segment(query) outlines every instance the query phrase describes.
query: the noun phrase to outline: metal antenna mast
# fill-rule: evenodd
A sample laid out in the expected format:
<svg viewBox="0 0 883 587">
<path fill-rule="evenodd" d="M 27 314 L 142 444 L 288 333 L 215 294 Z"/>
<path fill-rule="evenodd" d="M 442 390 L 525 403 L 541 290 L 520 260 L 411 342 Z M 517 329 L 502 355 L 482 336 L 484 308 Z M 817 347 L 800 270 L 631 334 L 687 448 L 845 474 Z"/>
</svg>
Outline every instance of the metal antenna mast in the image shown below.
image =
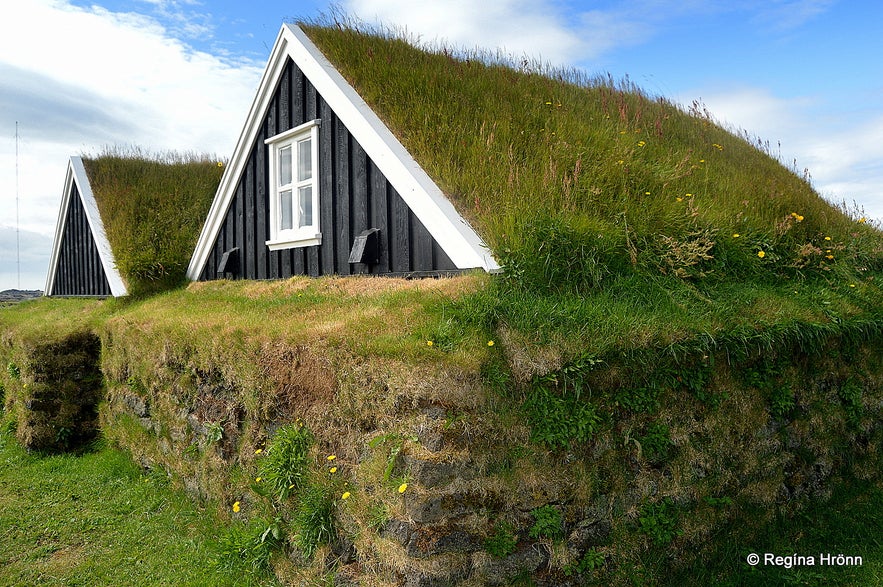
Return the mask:
<svg viewBox="0 0 883 587">
<path fill-rule="evenodd" d="M 15 169 L 16 173 L 16 248 L 17 270 L 17 288 L 21 290 L 20 269 L 20 252 L 19 219 L 19 140 L 18 121 L 16 121 L 15 145 L 16 159 L 16 165 Z"/>
</svg>

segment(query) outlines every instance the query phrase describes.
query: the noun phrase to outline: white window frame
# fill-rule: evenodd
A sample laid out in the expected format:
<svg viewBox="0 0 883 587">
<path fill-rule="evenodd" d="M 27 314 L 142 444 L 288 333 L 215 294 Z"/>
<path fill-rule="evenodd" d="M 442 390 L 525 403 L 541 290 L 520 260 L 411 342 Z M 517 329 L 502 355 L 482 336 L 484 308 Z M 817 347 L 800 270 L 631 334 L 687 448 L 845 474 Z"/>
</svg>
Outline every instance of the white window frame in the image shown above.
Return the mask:
<svg viewBox="0 0 883 587">
<path fill-rule="evenodd" d="M 266 139 L 265 143 L 269 148 L 269 195 L 270 237 L 266 244 L 270 250 L 277 250 L 318 245 L 321 243 L 319 200 L 319 167 L 318 134 L 320 119 L 315 119 Z M 311 177 L 305 180 L 297 178 L 298 144 L 306 139 L 310 139 Z M 300 226 L 301 221 L 297 199 L 298 188 L 311 187 L 312 224 Z M 280 150 L 291 146 L 291 182 L 280 187 Z M 282 229 L 281 206 L 280 194 L 289 189 L 291 193 L 291 222 L 292 228 Z"/>
</svg>

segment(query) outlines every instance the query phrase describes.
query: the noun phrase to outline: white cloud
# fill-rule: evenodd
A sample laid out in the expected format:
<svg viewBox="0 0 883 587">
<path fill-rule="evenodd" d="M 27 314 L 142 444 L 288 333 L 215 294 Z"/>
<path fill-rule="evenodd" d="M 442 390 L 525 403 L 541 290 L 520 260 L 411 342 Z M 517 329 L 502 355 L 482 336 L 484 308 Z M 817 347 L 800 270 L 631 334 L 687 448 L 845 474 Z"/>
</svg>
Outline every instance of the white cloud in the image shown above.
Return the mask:
<svg viewBox="0 0 883 587">
<path fill-rule="evenodd" d="M 231 153 L 265 63 L 230 61 L 194 50 L 177 38 L 182 30 L 171 31 L 152 18 L 132 13 L 113 13 L 100 7 L 76 8 L 61 0 L 31 0 L 18 4 L 11 17 L 0 19 L 0 73 L 5 81 L 0 88 L 0 204 L 2 211 L 14 210 L 15 191 L 15 121 L 20 122 L 20 192 L 22 229 L 52 238 L 68 156 L 84 152 L 93 153 L 113 144 L 137 145 L 155 151 L 194 151 L 227 156 Z M 22 264 L 45 267 L 50 250 L 46 243 L 31 239 L 23 247 Z M 0 255 L 0 274 L 9 275 L 8 239 L 2 239 Z M 14 224 L 14 215 L 2 213 L 0 223 L 8 228 Z M 165 4 L 167 11 L 179 10 L 178 4 Z M 42 277 L 38 283 L 21 284 L 28 287 L 42 287 Z M 1 290 L 10 284 L 0 283 Z"/>
<path fill-rule="evenodd" d="M 772 153 L 786 165 L 800 171 L 807 169 L 818 192 L 834 203 L 846 202 L 851 205 L 855 200 L 873 217 L 883 220 L 883 193 L 878 180 L 883 176 L 883 115 L 869 120 L 865 112 L 838 112 L 836 116 L 831 116 L 833 106 L 818 97 L 780 98 L 761 88 L 730 88 L 713 92 L 697 92 L 715 117 L 732 129 L 743 130 L 765 142 L 769 141 Z"/>
</svg>

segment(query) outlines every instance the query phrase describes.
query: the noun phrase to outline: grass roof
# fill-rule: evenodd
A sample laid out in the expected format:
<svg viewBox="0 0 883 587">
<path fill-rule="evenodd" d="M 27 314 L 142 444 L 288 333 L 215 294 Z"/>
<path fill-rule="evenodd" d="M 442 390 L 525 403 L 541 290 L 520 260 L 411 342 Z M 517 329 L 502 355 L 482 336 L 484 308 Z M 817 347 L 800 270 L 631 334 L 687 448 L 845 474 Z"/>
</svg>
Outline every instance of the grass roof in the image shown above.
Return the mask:
<svg viewBox="0 0 883 587">
<path fill-rule="evenodd" d="M 96 156 L 84 156 L 83 161 L 119 271 L 127 284 L 130 294 L 139 295 L 173 287 L 185 282 L 185 273 L 199 233 L 219 183 L 224 166 L 215 159 L 205 155 L 173 153 L 151 154 L 138 149 L 111 150 Z"/>
<path fill-rule="evenodd" d="M 831 314 L 816 292 L 829 291 L 845 314 L 856 315 L 871 309 L 879 317 L 879 277 L 883 271 L 883 233 L 858 211 L 832 206 L 814 190 L 808 172 L 781 164 L 767 142 L 720 126 L 700 102 L 687 110 L 663 98 L 651 97 L 630 82 L 511 60 L 500 56 L 439 47 L 422 49 L 397 33 L 345 22 L 300 22 L 301 28 L 391 129 L 490 246 L 504 270 L 503 282 L 509 299 L 494 311 L 499 319 L 532 330 L 550 328 L 585 338 L 599 335 L 587 322 L 598 319 L 598 305 L 610 312 L 607 328 L 620 319 L 619 334 L 628 337 L 635 316 L 650 315 L 649 342 L 727 330 L 747 308 L 752 323 L 780 324 Z"/>
</svg>

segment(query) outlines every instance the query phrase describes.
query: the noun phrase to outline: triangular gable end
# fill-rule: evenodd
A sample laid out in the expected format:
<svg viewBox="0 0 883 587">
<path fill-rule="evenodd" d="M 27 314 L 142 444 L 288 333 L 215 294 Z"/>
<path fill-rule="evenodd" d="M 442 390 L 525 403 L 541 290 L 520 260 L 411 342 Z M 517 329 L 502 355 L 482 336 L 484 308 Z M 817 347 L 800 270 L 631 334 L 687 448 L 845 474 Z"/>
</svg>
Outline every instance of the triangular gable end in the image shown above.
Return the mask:
<svg viewBox="0 0 883 587">
<path fill-rule="evenodd" d="M 191 281 L 200 279 L 221 233 L 243 174 L 256 171 L 248 167 L 252 147 L 259 136 L 277 88 L 289 62 L 293 62 L 363 150 L 369 160 L 378 170 L 457 269 L 481 268 L 487 271 L 497 271 L 499 267 L 485 244 L 393 134 L 324 56 L 300 28 L 286 24 L 282 26 L 230 162 L 222 178 L 186 274 Z"/>
<path fill-rule="evenodd" d="M 46 296 L 126 296 L 128 291 L 117 269 L 111 247 L 108 241 L 97 205 L 81 157 L 72 156 L 69 161 L 49 265 L 45 290 Z"/>
</svg>

